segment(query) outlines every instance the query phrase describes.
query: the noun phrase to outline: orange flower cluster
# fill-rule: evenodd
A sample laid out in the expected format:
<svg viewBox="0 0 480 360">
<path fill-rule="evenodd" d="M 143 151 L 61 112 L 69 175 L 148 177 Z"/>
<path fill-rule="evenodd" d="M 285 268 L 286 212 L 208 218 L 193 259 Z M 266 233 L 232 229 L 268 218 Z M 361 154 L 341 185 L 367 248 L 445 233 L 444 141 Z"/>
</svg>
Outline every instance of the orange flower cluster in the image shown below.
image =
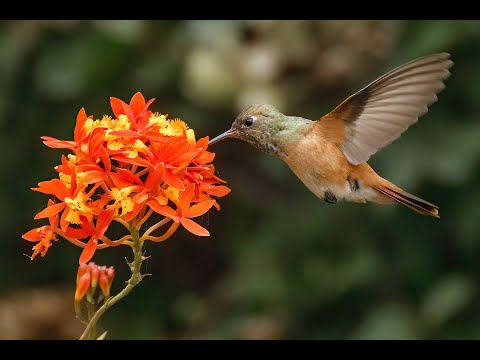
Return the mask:
<svg viewBox="0 0 480 360">
<path fill-rule="evenodd" d="M 215 154 L 208 151 L 208 136 L 196 141 L 194 131 L 179 119 L 168 119 L 168 115 L 153 113 L 148 109 L 154 99 L 145 102 L 143 95 L 137 92 L 128 104 L 117 98 L 111 97 L 109 102 L 116 118 L 106 115 L 99 119 L 88 116 L 83 108 L 79 111 L 76 121 L 73 141 L 60 140 L 46 136 L 42 137 L 44 144 L 52 148 L 69 149 L 71 153 L 61 157 L 61 164 L 55 167 L 59 177 L 41 182 L 33 190 L 52 196 L 46 207 L 36 215 L 34 219 L 49 218 L 49 224 L 29 231 L 22 236 L 26 240 L 37 243 L 33 248 L 32 260 L 39 254 L 43 257 L 58 235 L 79 246 L 84 248 L 79 259 L 80 264 L 88 262 L 97 249 L 123 244 L 132 245 L 132 230 L 137 232 L 152 214 L 160 214 L 164 219 L 154 221 L 154 225 L 145 231 L 140 240 L 163 241 L 172 235 L 180 224 L 194 235 L 208 236 L 210 232 L 191 219 L 203 215 L 213 206 L 219 209 L 216 199 L 229 193 L 231 189 L 221 184 L 226 182 L 214 175 L 214 167 L 211 163 Z M 131 233 L 113 242 L 105 234 L 113 220 L 124 225 Z M 171 226 L 160 236 L 153 236 L 152 233 L 171 221 Z"/>
</svg>

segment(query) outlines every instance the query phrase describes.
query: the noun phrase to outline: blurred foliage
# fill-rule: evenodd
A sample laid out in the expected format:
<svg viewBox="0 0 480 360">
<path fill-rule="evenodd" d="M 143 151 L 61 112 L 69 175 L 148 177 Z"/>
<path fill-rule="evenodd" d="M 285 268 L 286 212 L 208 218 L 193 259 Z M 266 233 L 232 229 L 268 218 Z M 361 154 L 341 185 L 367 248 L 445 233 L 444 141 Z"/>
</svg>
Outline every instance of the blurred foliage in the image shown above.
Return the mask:
<svg viewBox="0 0 480 360">
<path fill-rule="evenodd" d="M 214 136 L 227 129 L 239 111 L 252 103 L 267 102 L 290 114 L 316 119 L 358 89 L 391 68 L 430 52 L 450 51 L 456 64 L 445 90 L 427 114 L 394 143 L 374 156 L 369 163 L 382 175 L 403 188 L 440 206 L 441 220 L 420 216 L 401 206 L 364 205 L 341 203 L 331 207 L 311 194 L 280 160 L 266 155 L 235 139 L 214 145 L 217 169 L 233 191 L 221 201 L 222 210 L 204 215 L 203 223 L 213 235 L 202 240 L 180 230 L 165 243 L 148 245 L 147 272 L 153 274 L 104 317 L 103 327 L 110 329 L 110 338 L 321 339 L 422 339 L 443 338 L 476 339 L 480 337 L 479 261 L 480 257 L 480 21 L 104 21 L 0 21 L 0 136 L 2 141 L 0 223 L 3 246 L 0 256 L 0 338 L 75 338 L 73 302 L 75 274 L 80 250 L 65 241 L 56 242 L 43 260 L 29 261 L 30 245 L 20 236 L 34 226 L 33 215 L 45 205 L 45 197 L 28 190 L 38 182 L 52 178 L 61 152 L 46 148 L 39 139 L 43 134 L 66 140 L 72 137 L 75 115 L 83 105 L 89 114 L 111 113 L 108 100 L 111 95 L 127 100 L 137 91 L 156 99 L 151 109 L 185 119 L 198 136 Z M 113 292 L 129 274 L 123 258 L 131 256 L 128 249 L 117 248 L 96 254 L 96 264 L 115 265 L 117 272 Z M 46 307 L 63 310 L 45 313 Z"/>
</svg>

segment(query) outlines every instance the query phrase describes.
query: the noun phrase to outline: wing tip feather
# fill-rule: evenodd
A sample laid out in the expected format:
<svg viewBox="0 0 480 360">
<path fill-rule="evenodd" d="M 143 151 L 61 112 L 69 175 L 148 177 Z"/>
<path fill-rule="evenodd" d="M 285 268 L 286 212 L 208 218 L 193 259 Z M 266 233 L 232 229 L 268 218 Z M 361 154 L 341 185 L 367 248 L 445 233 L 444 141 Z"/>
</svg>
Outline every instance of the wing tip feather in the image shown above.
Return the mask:
<svg viewBox="0 0 480 360">
<path fill-rule="evenodd" d="M 412 60 L 388 72 L 345 100 L 330 113 L 337 111 L 341 119 L 345 121 L 345 129 L 350 128 L 344 133 L 345 139 L 341 147 L 343 152 L 349 162 L 354 165 L 367 161 L 369 157 L 398 138 L 409 127 L 418 121 L 419 117 L 423 116 L 431 105 L 438 101 L 438 93 L 445 89 L 445 82 L 451 74 L 450 69 L 454 64 L 451 58 L 451 54 L 447 52 L 440 52 Z M 359 127 L 358 119 L 365 121 L 372 120 L 381 115 L 387 117 L 393 113 L 396 118 L 392 122 L 403 122 L 406 126 L 393 126 L 375 140 L 376 144 L 372 143 L 372 136 L 366 133 L 368 129 L 367 123 Z M 393 108 L 387 106 L 387 98 L 396 98 L 398 102 Z M 409 118 L 399 120 L 400 110 L 405 112 L 404 116 Z M 370 111 L 378 106 L 376 115 Z M 402 109 L 397 108 L 403 105 L 401 100 L 405 101 Z M 376 101 L 384 102 L 381 107 L 379 103 Z M 410 101 L 414 106 L 409 106 Z M 424 77 L 418 78 L 418 74 Z M 372 109 L 368 110 L 370 105 Z M 363 113 L 367 110 L 367 114 Z"/>
</svg>

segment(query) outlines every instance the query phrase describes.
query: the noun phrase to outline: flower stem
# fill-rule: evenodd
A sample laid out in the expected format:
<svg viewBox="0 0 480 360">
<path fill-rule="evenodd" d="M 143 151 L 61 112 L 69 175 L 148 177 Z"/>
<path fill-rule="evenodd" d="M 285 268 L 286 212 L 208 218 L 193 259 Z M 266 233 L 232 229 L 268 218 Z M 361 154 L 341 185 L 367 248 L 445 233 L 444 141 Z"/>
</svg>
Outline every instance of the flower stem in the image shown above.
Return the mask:
<svg viewBox="0 0 480 360">
<path fill-rule="evenodd" d="M 132 263 L 129 263 L 132 273 L 131 277 L 127 282 L 126 287 L 120 292 L 116 296 L 106 299 L 104 303 L 95 313 L 91 318 L 79 340 L 91 339 L 91 334 L 95 334 L 96 329 L 96 325 L 101 316 L 112 306 L 130 293 L 133 288 L 141 282 L 142 276 L 140 272 L 142 263 L 144 259 L 142 253 L 143 245 L 143 241 L 140 241 L 138 230 L 131 226 L 130 229 L 133 241 L 133 247 L 134 259 Z"/>
<path fill-rule="evenodd" d="M 87 314 L 89 322 L 92 319 L 95 314 L 95 305 L 89 301 L 87 301 L 87 310 L 88 314 Z M 96 328 L 97 327 L 93 326 L 87 335 L 87 339 L 90 340 L 94 340 L 96 337 Z"/>
</svg>

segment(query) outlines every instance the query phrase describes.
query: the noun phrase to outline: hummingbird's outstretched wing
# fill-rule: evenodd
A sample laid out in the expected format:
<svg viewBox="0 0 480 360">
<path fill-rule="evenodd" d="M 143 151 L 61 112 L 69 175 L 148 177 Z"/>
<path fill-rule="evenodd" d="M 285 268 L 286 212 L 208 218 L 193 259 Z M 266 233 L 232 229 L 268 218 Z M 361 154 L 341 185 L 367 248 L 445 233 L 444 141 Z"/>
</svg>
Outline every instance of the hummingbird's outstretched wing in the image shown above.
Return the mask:
<svg viewBox="0 0 480 360">
<path fill-rule="evenodd" d="M 450 75 L 449 69 L 454 65 L 449 53 L 439 53 L 413 60 L 385 74 L 345 100 L 331 112 L 323 117 L 317 124 L 325 127 L 327 122 L 336 121 L 343 129 L 343 140 L 341 148 L 346 158 L 351 164 L 356 165 L 367 161 L 370 156 L 396 139 L 410 126 L 417 121 L 419 117 L 427 112 L 429 106 L 437 100 L 436 94 L 445 88 L 444 82 Z"/>
</svg>

